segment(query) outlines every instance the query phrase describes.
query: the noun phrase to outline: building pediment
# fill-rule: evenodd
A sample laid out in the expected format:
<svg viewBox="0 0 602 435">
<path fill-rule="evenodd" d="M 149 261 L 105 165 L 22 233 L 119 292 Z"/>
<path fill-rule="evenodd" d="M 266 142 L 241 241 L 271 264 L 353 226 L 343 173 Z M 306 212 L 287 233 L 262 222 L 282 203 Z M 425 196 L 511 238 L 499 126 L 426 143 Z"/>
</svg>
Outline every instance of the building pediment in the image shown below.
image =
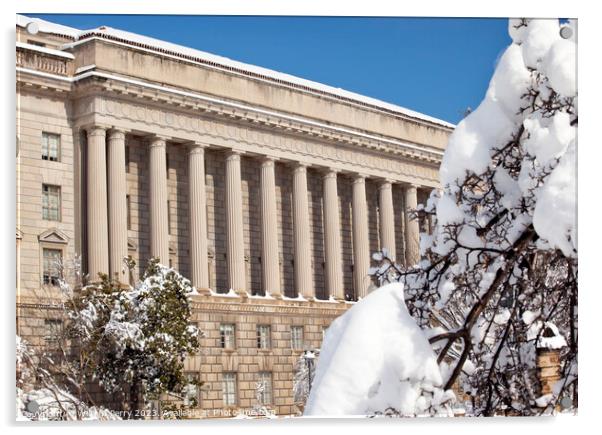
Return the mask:
<svg viewBox="0 0 602 435">
<path fill-rule="evenodd" d="M 64 244 L 68 244 L 69 238 L 61 231 L 55 228 L 51 228 L 38 235 L 38 239 L 40 242 L 51 243 Z"/>
</svg>

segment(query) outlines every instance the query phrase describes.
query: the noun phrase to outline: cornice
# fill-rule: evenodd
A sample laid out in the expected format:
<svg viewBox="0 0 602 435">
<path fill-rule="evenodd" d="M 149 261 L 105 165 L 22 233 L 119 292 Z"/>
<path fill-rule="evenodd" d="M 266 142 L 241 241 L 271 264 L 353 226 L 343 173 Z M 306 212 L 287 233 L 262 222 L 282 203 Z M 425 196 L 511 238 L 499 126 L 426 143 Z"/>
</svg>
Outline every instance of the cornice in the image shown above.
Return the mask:
<svg viewBox="0 0 602 435">
<path fill-rule="evenodd" d="M 438 166 L 441 161 L 442 151 L 424 146 L 401 141 L 396 139 L 352 129 L 348 127 L 328 124 L 307 118 L 201 94 L 118 76 L 94 70 L 89 70 L 73 77 L 54 76 L 48 73 L 20 68 L 16 68 L 21 74 L 19 78 L 21 85 L 36 87 L 39 83 L 35 80 L 27 80 L 28 77 L 51 79 L 55 79 L 62 83 L 70 83 L 73 91 L 82 96 L 100 92 L 120 98 L 126 98 L 153 104 L 167 105 L 174 110 L 239 123 L 250 124 L 257 127 L 271 129 L 289 134 L 301 135 L 317 140 L 327 140 L 331 142 L 356 146 L 379 152 L 383 152 Z"/>
<path fill-rule="evenodd" d="M 89 78 L 106 78 L 106 81 L 94 80 L 94 84 L 101 86 L 104 91 L 115 96 L 155 104 L 168 105 L 175 111 L 203 116 L 235 123 L 249 124 L 256 127 L 309 137 L 314 140 L 327 140 L 331 142 L 356 146 L 375 151 L 388 153 L 436 165 L 440 163 L 443 152 L 436 149 L 354 129 L 348 127 L 324 123 L 316 120 L 286 113 L 182 90 L 138 81 L 101 72 L 89 73 Z M 80 89 L 84 87 L 83 79 L 77 83 Z"/>
</svg>

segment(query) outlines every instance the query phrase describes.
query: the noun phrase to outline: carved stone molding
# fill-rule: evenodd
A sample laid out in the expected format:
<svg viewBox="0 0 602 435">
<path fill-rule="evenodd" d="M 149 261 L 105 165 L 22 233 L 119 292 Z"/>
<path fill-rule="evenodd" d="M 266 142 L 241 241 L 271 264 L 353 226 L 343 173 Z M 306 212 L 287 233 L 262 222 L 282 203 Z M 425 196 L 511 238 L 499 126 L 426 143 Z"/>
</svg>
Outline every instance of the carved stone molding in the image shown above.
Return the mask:
<svg viewBox="0 0 602 435">
<path fill-rule="evenodd" d="M 330 302 L 304 302 L 303 305 L 290 305 L 295 302 L 284 301 L 271 304 L 265 301 L 260 301 L 249 299 L 244 303 L 237 299 L 230 298 L 226 301 L 204 302 L 193 301 L 193 312 L 201 311 L 215 313 L 215 312 L 230 313 L 252 313 L 282 315 L 294 315 L 318 317 L 335 317 L 340 315 L 353 305 L 343 304 L 334 304 Z M 211 296 L 213 298 L 220 296 Z"/>
<path fill-rule="evenodd" d="M 69 243 L 69 239 L 64 233 L 59 230 L 55 228 L 50 229 L 45 231 L 38 235 L 39 242 L 62 244 L 64 245 Z"/>
<path fill-rule="evenodd" d="M 82 98 L 74 103 L 74 115 L 80 119 L 88 120 L 90 116 L 96 116 L 97 121 L 131 130 L 165 135 L 179 142 L 196 141 L 211 144 L 218 147 L 239 149 L 243 152 L 258 153 L 277 158 L 296 160 L 311 160 L 346 171 L 368 173 L 378 171 L 380 176 L 385 171 L 390 178 L 398 182 L 412 182 L 433 187 L 438 186 L 438 157 L 432 156 L 427 159 L 416 150 L 408 150 L 352 138 L 345 139 L 315 134 L 310 137 L 299 137 L 305 133 L 297 128 L 274 128 L 266 129 L 265 123 L 250 124 L 231 119 L 219 119 L 205 115 L 200 116 L 182 112 L 169 107 L 161 107 L 151 104 L 97 96 Z"/>
</svg>

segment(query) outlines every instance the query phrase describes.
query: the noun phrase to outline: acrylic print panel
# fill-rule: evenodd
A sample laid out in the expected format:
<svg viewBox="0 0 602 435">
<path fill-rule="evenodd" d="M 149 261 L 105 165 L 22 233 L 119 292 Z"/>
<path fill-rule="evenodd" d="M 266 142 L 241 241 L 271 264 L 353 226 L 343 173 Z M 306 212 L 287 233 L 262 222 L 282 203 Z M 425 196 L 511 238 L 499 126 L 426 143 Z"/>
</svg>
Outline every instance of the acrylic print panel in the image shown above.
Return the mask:
<svg viewBox="0 0 602 435">
<path fill-rule="evenodd" d="M 576 413 L 578 405 L 576 171 L 578 104 L 576 81 L 577 20 L 512 19 L 91 15 L 33 15 L 16 16 L 17 117 L 17 365 L 17 421 L 315 418 L 328 417 L 538 416 Z"/>
</svg>

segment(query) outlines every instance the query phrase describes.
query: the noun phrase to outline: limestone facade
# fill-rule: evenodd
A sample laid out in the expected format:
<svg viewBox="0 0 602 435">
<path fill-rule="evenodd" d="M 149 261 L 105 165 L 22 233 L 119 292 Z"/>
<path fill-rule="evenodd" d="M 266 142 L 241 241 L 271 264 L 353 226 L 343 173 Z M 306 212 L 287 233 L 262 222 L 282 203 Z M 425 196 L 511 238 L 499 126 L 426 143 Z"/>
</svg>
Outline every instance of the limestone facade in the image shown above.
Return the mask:
<svg viewBox="0 0 602 435">
<path fill-rule="evenodd" d="M 194 300 L 193 319 L 205 333 L 200 354 L 186 360 L 186 371 L 204 381 L 199 407 L 209 415 L 223 409 L 247 409 L 256 405 L 256 384 L 259 374 L 269 374 L 273 388 L 270 406 L 279 414 L 295 413 L 292 397 L 293 366 L 303 349 L 292 343 L 292 329 L 302 332 L 302 347 L 318 348 L 327 325 L 370 291 L 371 253 L 386 247 L 400 263 L 411 264 L 418 259 L 418 223 L 410 219 L 407 210 L 423 202 L 431 189 L 438 187 L 438 167 L 451 126 L 421 115 L 339 93 L 240 64 L 221 64 L 213 58 L 132 38 L 101 28 L 77 35 L 61 28 L 44 27 L 34 36 L 17 25 L 17 321 L 19 332 L 33 343 L 42 343 L 44 321 L 34 312 L 45 303 L 39 295 L 53 293 L 52 277 L 48 278 L 47 256 L 58 251 L 65 262 L 81 254 L 83 269 L 93 277 L 99 272 L 110 273 L 126 283 L 130 280 L 122 267 L 123 256 L 131 255 L 141 267 L 153 255 L 191 279 L 200 294 Z M 224 404 L 224 373 L 235 374 L 235 404 Z M 234 324 L 235 347 L 223 348 L 220 329 Z M 42 142 L 58 139 L 58 157 L 43 158 Z M 270 326 L 270 347 L 258 348 L 258 325 Z M 45 210 L 58 192 L 59 219 L 48 219 Z"/>
</svg>

